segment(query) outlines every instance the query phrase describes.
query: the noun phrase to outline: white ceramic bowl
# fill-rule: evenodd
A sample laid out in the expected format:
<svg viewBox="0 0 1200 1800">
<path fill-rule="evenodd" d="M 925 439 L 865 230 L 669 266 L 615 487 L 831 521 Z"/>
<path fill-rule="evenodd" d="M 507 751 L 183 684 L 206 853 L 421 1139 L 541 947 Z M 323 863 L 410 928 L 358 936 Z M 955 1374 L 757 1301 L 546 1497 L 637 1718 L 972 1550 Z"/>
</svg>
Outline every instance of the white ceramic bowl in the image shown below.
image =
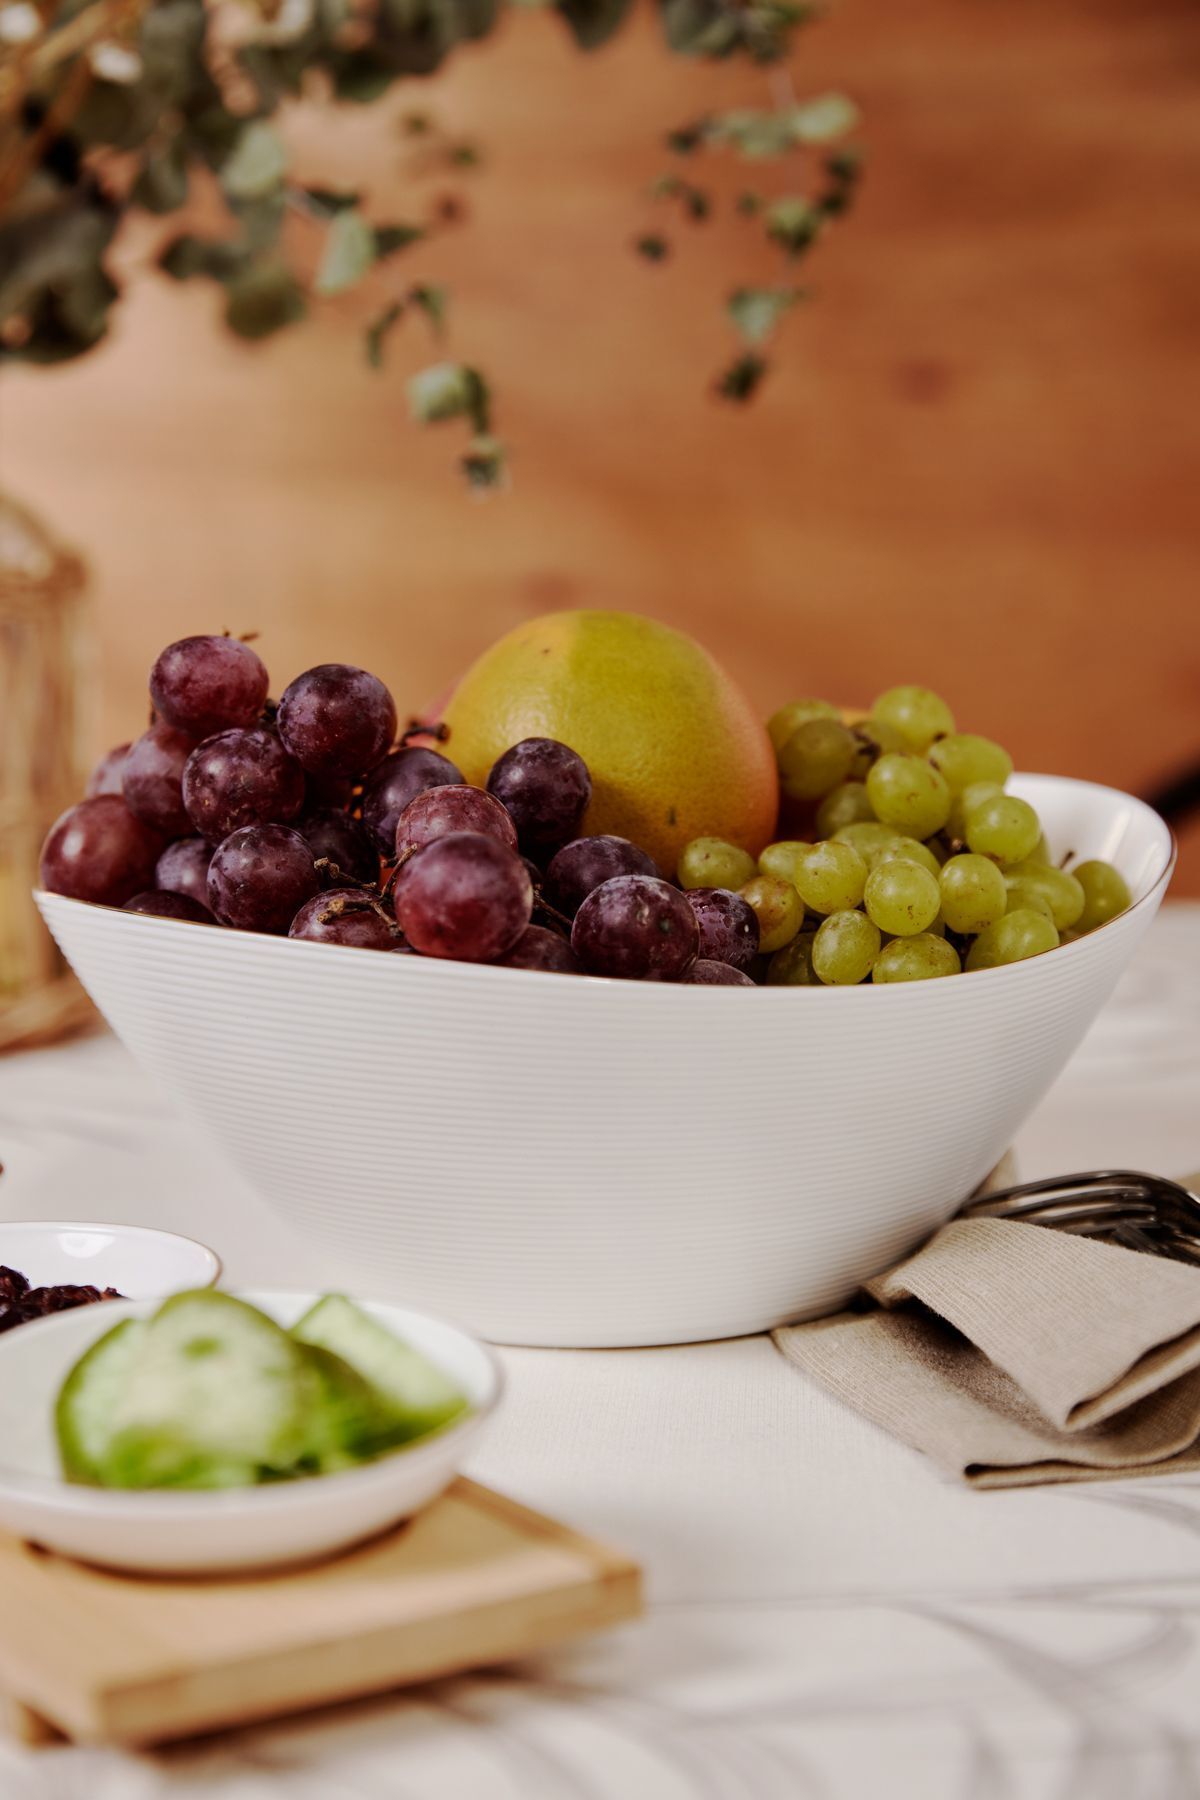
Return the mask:
<svg viewBox="0 0 1200 1800">
<path fill-rule="evenodd" d="M 138 1226 L 54 1221 L 0 1221 L 0 1264 L 24 1273 L 32 1286 L 88 1285 L 102 1289 L 110 1286 L 128 1299 L 161 1298 L 177 1291 L 214 1285 L 220 1274 L 221 1262 L 213 1251 L 197 1241 L 168 1232 Z"/>
<path fill-rule="evenodd" d="M 100 1008 L 146 1069 L 211 1133 L 291 1225 L 328 1251 L 331 1283 L 387 1290 L 459 1318 L 493 1341 L 568 1346 L 654 1344 L 738 1335 L 837 1308 L 860 1283 L 944 1221 L 996 1162 L 1099 1011 L 1160 904 L 1174 852 L 1168 828 L 1147 806 L 1119 792 L 1072 780 L 1025 775 L 1011 787 L 1038 807 L 1054 851 L 1113 859 L 1128 878 L 1136 904 L 1097 933 L 1027 963 L 937 981 L 843 989 L 735 989 L 626 983 L 369 953 L 122 913 L 44 894 L 38 900 L 58 942 Z"/>
<path fill-rule="evenodd" d="M 357 1470 L 244 1490 L 182 1493 L 108 1491 L 73 1485 L 62 1480 L 53 1429 L 53 1407 L 63 1379 L 86 1348 L 122 1317 L 146 1317 L 156 1309 L 154 1300 L 104 1303 L 52 1316 L 0 1336 L 0 1527 L 83 1561 L 148 1572 L 179 1573 L 256 1568 L 317 1557 L 355 1543 L 417 1512 L 448 1486 L 500 1397 L 502 1379 L 495 1355 L 469 1335 L 444 1321 L 387 1303 L 363 1302 L 367 1310 L 451 1375 L 474 1404 L 469 1417 Z M 243 1295 L 285 1326 L 294 1323 L 317 1296 L 254 1292 Z"/>
</svg>

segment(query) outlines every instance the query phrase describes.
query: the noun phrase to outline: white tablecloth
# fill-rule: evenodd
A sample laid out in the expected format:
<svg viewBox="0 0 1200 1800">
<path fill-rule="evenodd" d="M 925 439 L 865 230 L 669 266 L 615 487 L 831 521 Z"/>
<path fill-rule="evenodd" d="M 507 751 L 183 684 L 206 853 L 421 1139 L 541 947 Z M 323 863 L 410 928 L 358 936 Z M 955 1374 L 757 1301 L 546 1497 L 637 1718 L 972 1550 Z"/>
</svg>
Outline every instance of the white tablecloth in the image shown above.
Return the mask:
<svg viewBox="0 0 1200 1800">
<path fill-rule="evenodd" d="M 11 1800 L 587 1800 L 865 1800 L 1180 1800 L 1200 1794 L 1200 1478 L 1188 1477 L 996 1493 L 967 1492 L 810 1385 L 761 1338 L 679 1349 L 603 1352 L 505 1352 L 511 1395 L 470 1473 L 634 1552 L 649 1572 L 647 1620 L 537 1662 L 146 1756 L 63 1748 L 0 1751 L 0 1797 Z M 327 1274 L 152 1091 L 109 1037 L 0 1062 L 0 1217 L 111 1218 L 181 1227 L 219 1247 L 232 1283 L 320 1286 Z M 1017 1144 L 1024 1174 L 1117 1164 L 1180 1172 L 1200 1167 L 1200 905 L 1168 907 L 1117 996 Z"/>
</svg>

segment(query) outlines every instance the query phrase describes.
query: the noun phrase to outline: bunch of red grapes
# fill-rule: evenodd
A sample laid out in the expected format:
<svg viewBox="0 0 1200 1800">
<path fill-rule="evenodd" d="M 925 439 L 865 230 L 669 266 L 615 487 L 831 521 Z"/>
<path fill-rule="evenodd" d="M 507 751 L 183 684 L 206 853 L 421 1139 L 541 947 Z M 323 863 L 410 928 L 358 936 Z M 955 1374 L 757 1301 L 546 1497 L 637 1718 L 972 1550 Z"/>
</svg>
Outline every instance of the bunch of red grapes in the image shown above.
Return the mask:
<svg viewBox="0 0 1200 1800">
<path fill-rule="evenodd" d="M 746 972 L 760 945 L 757 915 L 742 896 L 720 889 L 678 890 L 636 844 L 614 835 L 577 836 L 592 792 L 588 767 L 570 747 L 549 738 L 526 738 L 499 757 L 483 789 L 469 786 L 447 755 L 397 736 L 396 704 L 380 679 L 349 664 L 325 664 L 301 673 L 275 704 L 268 700 L 268 670 L 249 643 L 226 636 L 195 636 L 170 645 L 158 658 L 149 678 L 154 721 L 139 740 L 112 750 L 92 772 L 85 799 L 54 823 L 42 851 L 42 886 L 80 900 L 173 919 L 370 949 L 557 972 L 722 985 L 752 985 Z"/>
</svg>

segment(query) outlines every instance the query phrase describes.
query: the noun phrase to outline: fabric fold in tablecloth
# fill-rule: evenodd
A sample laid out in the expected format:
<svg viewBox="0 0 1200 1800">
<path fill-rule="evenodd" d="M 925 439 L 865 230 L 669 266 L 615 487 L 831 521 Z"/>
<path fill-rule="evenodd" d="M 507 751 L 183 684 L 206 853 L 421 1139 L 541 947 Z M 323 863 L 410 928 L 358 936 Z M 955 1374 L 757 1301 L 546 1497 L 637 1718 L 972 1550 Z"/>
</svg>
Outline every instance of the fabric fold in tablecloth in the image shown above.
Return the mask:
<svg viewBox="0 0 1200 1800">
<path fill-rule="evenodd" d="M 953 1220 L 916 1253 L 866 1284 L 860 1309 L 774 1332 L 775 1343 L 789 1361 L 880 1426 L 933 1458 L 944 1469 L 981 1488 L 1098 1479 L 1200 1468 L 1200 1269 L 1034 1224 L 983 1217 Z"/>
</svg>

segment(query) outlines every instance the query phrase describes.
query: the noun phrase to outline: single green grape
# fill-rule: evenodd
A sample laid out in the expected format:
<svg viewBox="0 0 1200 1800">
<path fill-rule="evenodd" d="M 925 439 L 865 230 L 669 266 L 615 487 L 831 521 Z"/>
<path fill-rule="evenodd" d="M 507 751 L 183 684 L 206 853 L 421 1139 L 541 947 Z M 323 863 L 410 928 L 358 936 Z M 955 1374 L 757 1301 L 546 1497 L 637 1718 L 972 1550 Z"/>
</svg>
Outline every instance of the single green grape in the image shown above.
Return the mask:
<svg viewBox="0 0 1200 1800">
<path fill-rule="evenodd" d="M 871 709 L 871 717 L 901 733 L 909 750 L 923 753 L 937 738 L 956 733 L 954 717 L 945 701 L 929 689 L 913 685 L 904 685 L 889 689 L 877 699 Z"/>
<path fill-rule="evenodd" d="M 987 857 L 966 853 L 951 857 L 940 871 L 941 913 L 946 925 L 953 931 L 972 935 L 995 923 L 1006 912 L 1007 894 L 1004 877 L 998 867 Z"/>
<path fill-rule="evenodd" d="M 771 954 L 790 942 L 798 933 L 803 922 L 804 908 L 797 891 L 790 881 L 770 875 L 758 874 L 744 884 L 739 891 L 755 912 L 759 925 L 759 948 L 761 953 Z"/>
<path fill-rule="evenodd" d="M 1089 932 L 1104 924 L 1128 908 L 1132 901 L 1127 883 L 1119 871 L 1108 862 L 1100 860 L 1089 860 L 1075 866 L 1071 872 L 1084 891 L 1084 905 L 1075 927 L 1081 934 Z"/>
<path fill-rule="evenodd" d="M 922 840 L 941 830 L 948 820 L 952 797 L 944 777 L 923 757 L 913 754 L 887 753 L 871 767 L 866 784 L 869 798 L 878 820 L 900 833 Z"/>
<path fill-rule="evenodd" d="M 961 972 L 961 962 L 955 949 L 941 937 L 926 932 L 906 937 L 895 937 L 883 947 L 872 968 L 872 982 L 877 983 L 899 982 L 936 978 Z"/>
<path fill-rule="evenodd" d="M 769 961 L 766 978 L 767 985 L 820 985 L 812 966 L 812 950 L 816 932 L 801 932 L 788 944 L 774 954 Z"/>
<path fill-rule="evenodd" d="M 1021 862 L 1035 848 L 1041 829 L 1037 814 L 1031 805 L 1013 796 L 1000 794 L 972 807 L 967 816 L 966 842 L 971 851 L 1007 864 Z"/>
<path fill-rule="evenodd" d="M 1033 851 L 1024 859 L 1026 864 L 1052 866 L 1052 861 L 1044 833 L 1039 836 L 1038 842 Z"/>
<path fill-rule="evenodd" d="M 802 699 L 788 704 L 776 711 L 769 720 L 767 726 L 768 734 L 777 754 L 787 740 L 799 726 L 817 717 L 840 719 L 839 709 L 830 703 L 819 699 Z"/>
<path fill-rule="evenodd" d="M 929 761 L 943 774 L 952 790 L 957 793 L 977 782 L 985 781 L 1003 786 L 1012 773 L 1013 764 L 1009 753 L 991 739 L 971 733 L 953 733 L 934 742 L 928 750 Z"/>
<path fill-rule="evenodd" d="M 1019 893 L 1027 901 L 1037 897 L 1047 905 L 1055 926 L 1060 932 L 1075 926 L 1083 914 L 1085 903 L 1084 889 L 1077 878 L 1066 871 L 1026 859 L 1006 871 L 1009 883 L 1008 911 L 1015 910 L 1014 894 Z"/>
<path fill-rule="evenodd" d="M 882 941 L 879 929 L 864 913 L 856 910 L 845 910 L 831 915 L 823 921 L 815 936 L 812 949 L 813 970 L 821 982 L 828 985 L 854 985 L 866 979 L 881 948 Z"/>
<path fill-rule="evenodd" d="M 818 717 L 803 723 L 791 734 L 777 754 L 781 786 L 790 798 L 801 801 L 821 799 L 848 778 L 855 759 L 856 745 L 851 731 L 837 718 Z"/>
<path fill-rule="evenodd" d="M 807 855 L 798 865 L 793 880 L 801 899 L 812 912 L 823 915 L 857 907 L 862 900 L 868 873 L 867 863 L 850 845 L 834 840 L 825 840 L 809 847 Z"/>
<path fill-rule="evenodd" d="M 852 778 L 832 789 L 821 802 L 816 814 L 815 824 L 819 839 L 830 839 L 846 825 L 873 820 L 874 816 L 864 782 Z"/>
<path fill-rule="evenodd" d="M 968 813 L 986 800 L 1002 795 L 1004 791 L 1002 785 L 992 782 L 979 782 L 970 784 L 960 792 L 953 795 L 951 808 L 946 829 L 955 840 L 965 840 Z"/>
<path fill-rule="evenodd" d="M 941 902 L 939 881 L 919 864 L 902 860 L 878 863 L 866 880 L 864 902 L 867 915 L 880 929 L 894 936 L 910 936 L 924 931 L 937 917 Z"/>
<path fill-rule="evenodd" d="M 758 871 L 795 884 L 795 873 L 802 859 L 812 848 L 810 843 L 797 840 L 780 840 L 766 846 L 758 860 Z"/>
<path fill-rule="evenodd" d="M 870 768 L 880 755 L 890 752 L 908 752 L 909 746 L 903 735 L 892 726 L 870 716 L 853 722 L 851 729 L 856 741 L 856 755 L 852 774 L 854 778 L 864 780 Z"/>
<path fill-rule="evenodd" d="M 966 966 L 968 972 L 1012 963 L 1041 954 L 1056 947 L 1059 942 L 1058 933 L 1048 915 L 1032 908 L 1022 908 L 1005 915 L 979 933 L 968 952 Z"/>
<path fill-rule="evenodd" d="M 716 887 L 737 890 L 757 873 L 757 865 L 754 858 L 738 846 L 716 837 L 700 837 L 690 841 L 681 852 L 677 869 L 678 878 L 683 888 Z"/>
<path fill-rule="evenodd" d="M 1006 911 L 1011 913 L 1026 908 L 1040 912 L 1053 923 L 1053 909 L 1046 895 L 1027 886 L 1022 882 L 1016 882 L 1008 885 Z"/>
<path fill-rule="evenodd" d="M 881 845 L 869 859 L 872 868 L 889 861 L 902 860 L 914 862 L 927 869 L 936 878 L 940 877 L 941 865 L 931 849 L 916 839 L 904 836 L 896 836 L 891 842 Z"/>
<path fill-rule="evenodd" d="M 899 835 L 893 827 L 884 825 L 876 820 L 854 821 L 833 834 L 835 839 L 851 846 L 870 864 L 876 854 L 884 848 L 898 841 Z"/>
</svg>

